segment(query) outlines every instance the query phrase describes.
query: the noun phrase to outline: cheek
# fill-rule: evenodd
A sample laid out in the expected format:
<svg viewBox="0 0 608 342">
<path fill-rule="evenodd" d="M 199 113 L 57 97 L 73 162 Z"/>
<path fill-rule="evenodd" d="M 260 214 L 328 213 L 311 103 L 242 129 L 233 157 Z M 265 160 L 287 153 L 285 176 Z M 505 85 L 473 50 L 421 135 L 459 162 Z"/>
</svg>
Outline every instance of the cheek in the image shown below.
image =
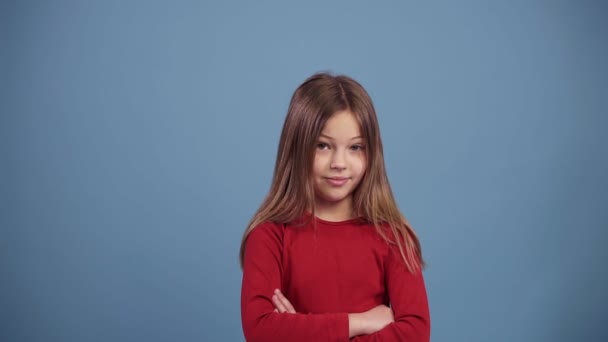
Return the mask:
<svg viewBox="0 0 608 342">
<path fill-rule="evenodd" d="M 316 154 L 313 164 L 313 174 L 317 175 L 321 173 L 323 171 L 325 162 L 323 156 L 317 155 Z"/>
<path fill-rule="evenodd" d="M 357 172 L 358 170 L 359 177 L 363 177 L 366 171 L 366 165 L 367 167 L 366 158 L 364 157 L 362 157 L 357 160 Z"/>
</svg>

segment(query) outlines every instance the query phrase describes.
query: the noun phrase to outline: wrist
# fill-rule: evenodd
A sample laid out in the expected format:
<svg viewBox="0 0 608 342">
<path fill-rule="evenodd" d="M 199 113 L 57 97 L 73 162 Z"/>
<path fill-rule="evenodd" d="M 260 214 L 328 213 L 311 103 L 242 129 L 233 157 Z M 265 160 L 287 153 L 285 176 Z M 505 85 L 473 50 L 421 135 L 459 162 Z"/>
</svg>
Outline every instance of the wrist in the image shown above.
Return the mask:
<svg viewBox="0 0 608 342">
<path fill-rule="evenodd" d="M 365 325 L 365 321 L 362 313 L 350 313 L 352 314 L 348 314 L 349 330 L 349 338 L 351 338 L 355 336 L 367 334 L 366 332 Z"/>
</svg>

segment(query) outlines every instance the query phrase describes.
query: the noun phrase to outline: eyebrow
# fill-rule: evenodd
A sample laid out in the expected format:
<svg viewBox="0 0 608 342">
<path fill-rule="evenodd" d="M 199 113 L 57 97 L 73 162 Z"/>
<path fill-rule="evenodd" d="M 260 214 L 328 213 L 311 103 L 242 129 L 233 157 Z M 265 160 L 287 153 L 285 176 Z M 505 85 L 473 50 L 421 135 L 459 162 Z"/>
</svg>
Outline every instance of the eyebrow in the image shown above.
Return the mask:
<svg viewBox="0 0 608 342">
<path fill-rule="evenodd" d="M 334 138 L 325 134 L 320 134 L 320 137 L 323 137 L 331 140 L 335 140 Z M 361 138 L 361 139 L 364 137 L 360 136 L 357 136 L 352 138 L 349 140 L 353 140 Z"/>
</svg>

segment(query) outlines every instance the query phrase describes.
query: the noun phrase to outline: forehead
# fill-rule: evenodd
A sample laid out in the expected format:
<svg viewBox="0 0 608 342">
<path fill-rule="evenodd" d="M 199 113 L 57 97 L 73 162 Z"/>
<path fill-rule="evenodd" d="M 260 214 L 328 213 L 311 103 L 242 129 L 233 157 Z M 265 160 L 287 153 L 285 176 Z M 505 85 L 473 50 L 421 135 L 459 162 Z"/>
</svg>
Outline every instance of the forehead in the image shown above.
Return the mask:
<svg viewBox="0 0 608 342">
<path fill-rule="evenodd" d="M 321 134 L 327 137 L 337 139 L 351 139 L 357 137 L 361 137 L 361 130 L 360 125 L 355 115 L 349 111 L 340 111 L 333 114 L 327 121 L 322 129 Z"/>
</svg>

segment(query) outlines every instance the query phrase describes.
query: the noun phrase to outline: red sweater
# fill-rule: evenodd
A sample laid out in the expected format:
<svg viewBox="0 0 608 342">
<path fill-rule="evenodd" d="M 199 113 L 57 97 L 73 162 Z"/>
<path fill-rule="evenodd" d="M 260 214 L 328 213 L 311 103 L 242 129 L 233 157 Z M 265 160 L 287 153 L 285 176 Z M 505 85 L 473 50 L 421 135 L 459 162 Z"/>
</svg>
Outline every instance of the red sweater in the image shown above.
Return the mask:
<svg viewBox="0 0 608 342">
<path fill-rule="evenodd" d="M 394 312 L 395 321 L 376 333 L 354 337 L 352 341 L 430 341 L 430 321 L 427 297 L 422 273 L 412 274 L 408 271 L 396 246 L 388 244 L 376 231 L 373 225 L 365 224 L 356 219 L 339 222 L 330 222 L 315 218 L 316 230 L 311 222 L 305 225 L 265 223 L 253 229 L 246 241 L 241 299 L 242 326 L 246 340 L 251 342 L 294 341 L 349 341 L 348 313 L 364 312 L 380 304 L 390 305 Z M 295 308 L 297 314 L 275 313 L 271 298 L 276 287 L 280 289 Z"/>
</svg>

